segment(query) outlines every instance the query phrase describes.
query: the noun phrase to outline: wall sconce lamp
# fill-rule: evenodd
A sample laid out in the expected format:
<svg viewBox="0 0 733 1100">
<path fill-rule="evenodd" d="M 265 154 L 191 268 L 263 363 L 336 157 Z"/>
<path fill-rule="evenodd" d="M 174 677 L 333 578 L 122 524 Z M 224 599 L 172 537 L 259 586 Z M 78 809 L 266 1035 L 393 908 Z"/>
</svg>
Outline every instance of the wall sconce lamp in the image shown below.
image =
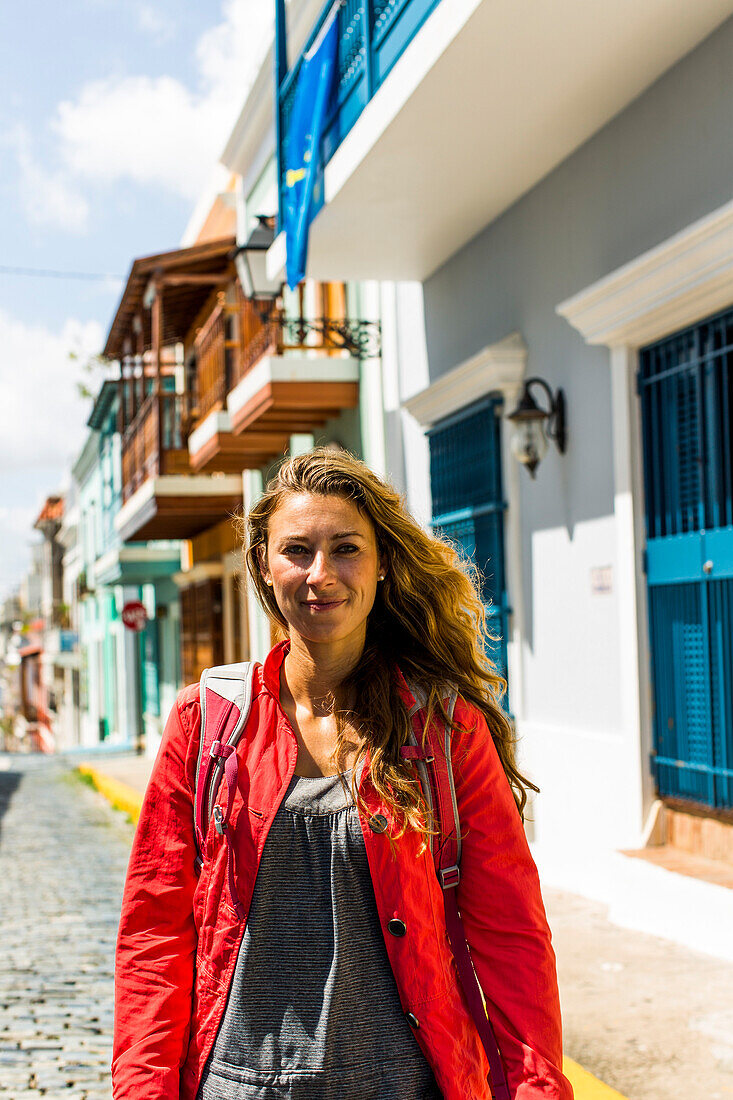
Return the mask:
<svg viewBox="0 0 733 1100">
<path fill-rule="evenodd" d="M 565 453 L 566 446 L 565 399 L 563 389 L 558 389 L 554 395 L 546 382 L 538 376 L 525 380 L 518 406 L 506 418 L 512 422 L 512 434 L 510 442 L 511 453 L 519 462 L 527 467 L 532 478 L 536 478 L 536 468 L 548 450 L 548 440 L 553 440 L 561 454 Z M 531 393 L 532 386 L 540 386 L 548 397 L 549 409 L 545 410 L 537 404 Z"/>
<path fill-rule="evenodd" d="M 280 297 L 282 290 L 282 282 L 268 279 L 266 269 L 266 254 L 274 239 L 275 233 L 275 218 L 258 214 L 256 224 L 246 242 L 235 249 L 233 255 L 237 275 L 245 295 L 257 307 L 258 302 L 272 304 Z M 270 310 L 265 309 L 264 313 L 266 317 Z"/>
</svg>

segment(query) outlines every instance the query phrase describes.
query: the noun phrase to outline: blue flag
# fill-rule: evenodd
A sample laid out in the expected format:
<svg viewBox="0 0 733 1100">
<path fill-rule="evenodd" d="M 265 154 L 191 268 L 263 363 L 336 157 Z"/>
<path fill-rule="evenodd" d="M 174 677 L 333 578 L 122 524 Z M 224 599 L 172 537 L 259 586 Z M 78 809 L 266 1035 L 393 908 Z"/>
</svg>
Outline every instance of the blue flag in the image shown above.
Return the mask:
<svg viewBox="0 0 733 1100">
<path fill-rule="evenodd" d="M 287 154 L 285 166 L 284 219 L 287 252 L 286 271 L 288 286 L 293 290 L 305 276 L 309 227 L 314 215 L 314 193 L 316 180 L 320 167 L 320 148 L 336 65 L 338 38 L 338 11 L 342 3 L 337 0 L 312 46 L 304 56 L 299 73 L 287 138 Z"/>
</svg>

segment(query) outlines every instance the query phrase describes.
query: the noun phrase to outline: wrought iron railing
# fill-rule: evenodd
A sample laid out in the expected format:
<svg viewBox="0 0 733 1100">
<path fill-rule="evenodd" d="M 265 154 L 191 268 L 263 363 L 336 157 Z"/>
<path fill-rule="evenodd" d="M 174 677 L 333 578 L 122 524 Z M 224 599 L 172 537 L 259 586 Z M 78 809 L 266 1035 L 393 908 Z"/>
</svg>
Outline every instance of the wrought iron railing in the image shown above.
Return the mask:
<svg viewBox="0 0 733 1100">
<path fill-rule="evenodd" d="M 289 317 L 269 303 L 254 303 L 242 296 L 239 309 L 240 343 L 231 371 L 231 387 L 237 384 L 267 354 L 280 355 L 293 351 L 311 351 L 329 355 L 343 355 L 345 352 L 357 358 L 378 355 L 380 344 L 380 327 L 378 322 L 328 317 L 315 318 Z"/>
<path fill-rule="evenodd" d="M 298 350 L 315 348 L 326 352 L 337 353 L 347 352 L 356 358 L 365 358 L 378 355 L 380 346 L 380 326 L 378 322 L 330 318 L 314 318 L 285 318 L 281 319 L 282 337 L 281 347 L 285 350 Z"/>
</svg>

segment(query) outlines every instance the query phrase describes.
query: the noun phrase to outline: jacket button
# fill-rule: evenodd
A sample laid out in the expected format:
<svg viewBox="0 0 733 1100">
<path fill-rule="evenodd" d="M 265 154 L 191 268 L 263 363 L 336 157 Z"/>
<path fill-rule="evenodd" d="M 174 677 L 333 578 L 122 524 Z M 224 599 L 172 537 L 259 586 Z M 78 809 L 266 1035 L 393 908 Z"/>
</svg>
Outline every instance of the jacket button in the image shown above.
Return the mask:
<svg viewBox="0 0 733 1100">
<path fill-rule="evenodd" d="M 369 825 L 372 831 L 376 833 L 382 833 L 386 831 L 388 824 L 387 818 L 380 814 L 375 814 L 369 821 Z"/>
<path fill-rule="evenodd" d="M 411 1012 L 406 1013 L 406 1019 L 410 1027 L 416 1030 L 419 1029 L 420 1025 L 418 1018 Z"/>
<path fill-rule="evenodd" d="M 407 931 L 405 923 L 400 918 L 392 918 L 388 923 L 388 929 L 391 934 L 396 937 L 404 937 Z"/>
</svg>

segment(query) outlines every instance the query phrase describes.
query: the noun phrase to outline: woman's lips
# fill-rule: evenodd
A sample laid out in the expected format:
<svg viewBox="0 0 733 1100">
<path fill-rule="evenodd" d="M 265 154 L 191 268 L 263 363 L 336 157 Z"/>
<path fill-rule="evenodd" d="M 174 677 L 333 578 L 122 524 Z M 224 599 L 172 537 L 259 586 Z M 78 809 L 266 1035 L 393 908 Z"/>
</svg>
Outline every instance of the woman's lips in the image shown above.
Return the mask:
<svg viewBox="0 0 733 1100">
<path fill-rule="evenodd" d="M 305 601 L 306 606 L 315 611 L 322 611 L 329 610 L 338 606 L 339 606 L 345 602 L 344 600 L 339 600 L 335 601 Z"/>
</svg>

